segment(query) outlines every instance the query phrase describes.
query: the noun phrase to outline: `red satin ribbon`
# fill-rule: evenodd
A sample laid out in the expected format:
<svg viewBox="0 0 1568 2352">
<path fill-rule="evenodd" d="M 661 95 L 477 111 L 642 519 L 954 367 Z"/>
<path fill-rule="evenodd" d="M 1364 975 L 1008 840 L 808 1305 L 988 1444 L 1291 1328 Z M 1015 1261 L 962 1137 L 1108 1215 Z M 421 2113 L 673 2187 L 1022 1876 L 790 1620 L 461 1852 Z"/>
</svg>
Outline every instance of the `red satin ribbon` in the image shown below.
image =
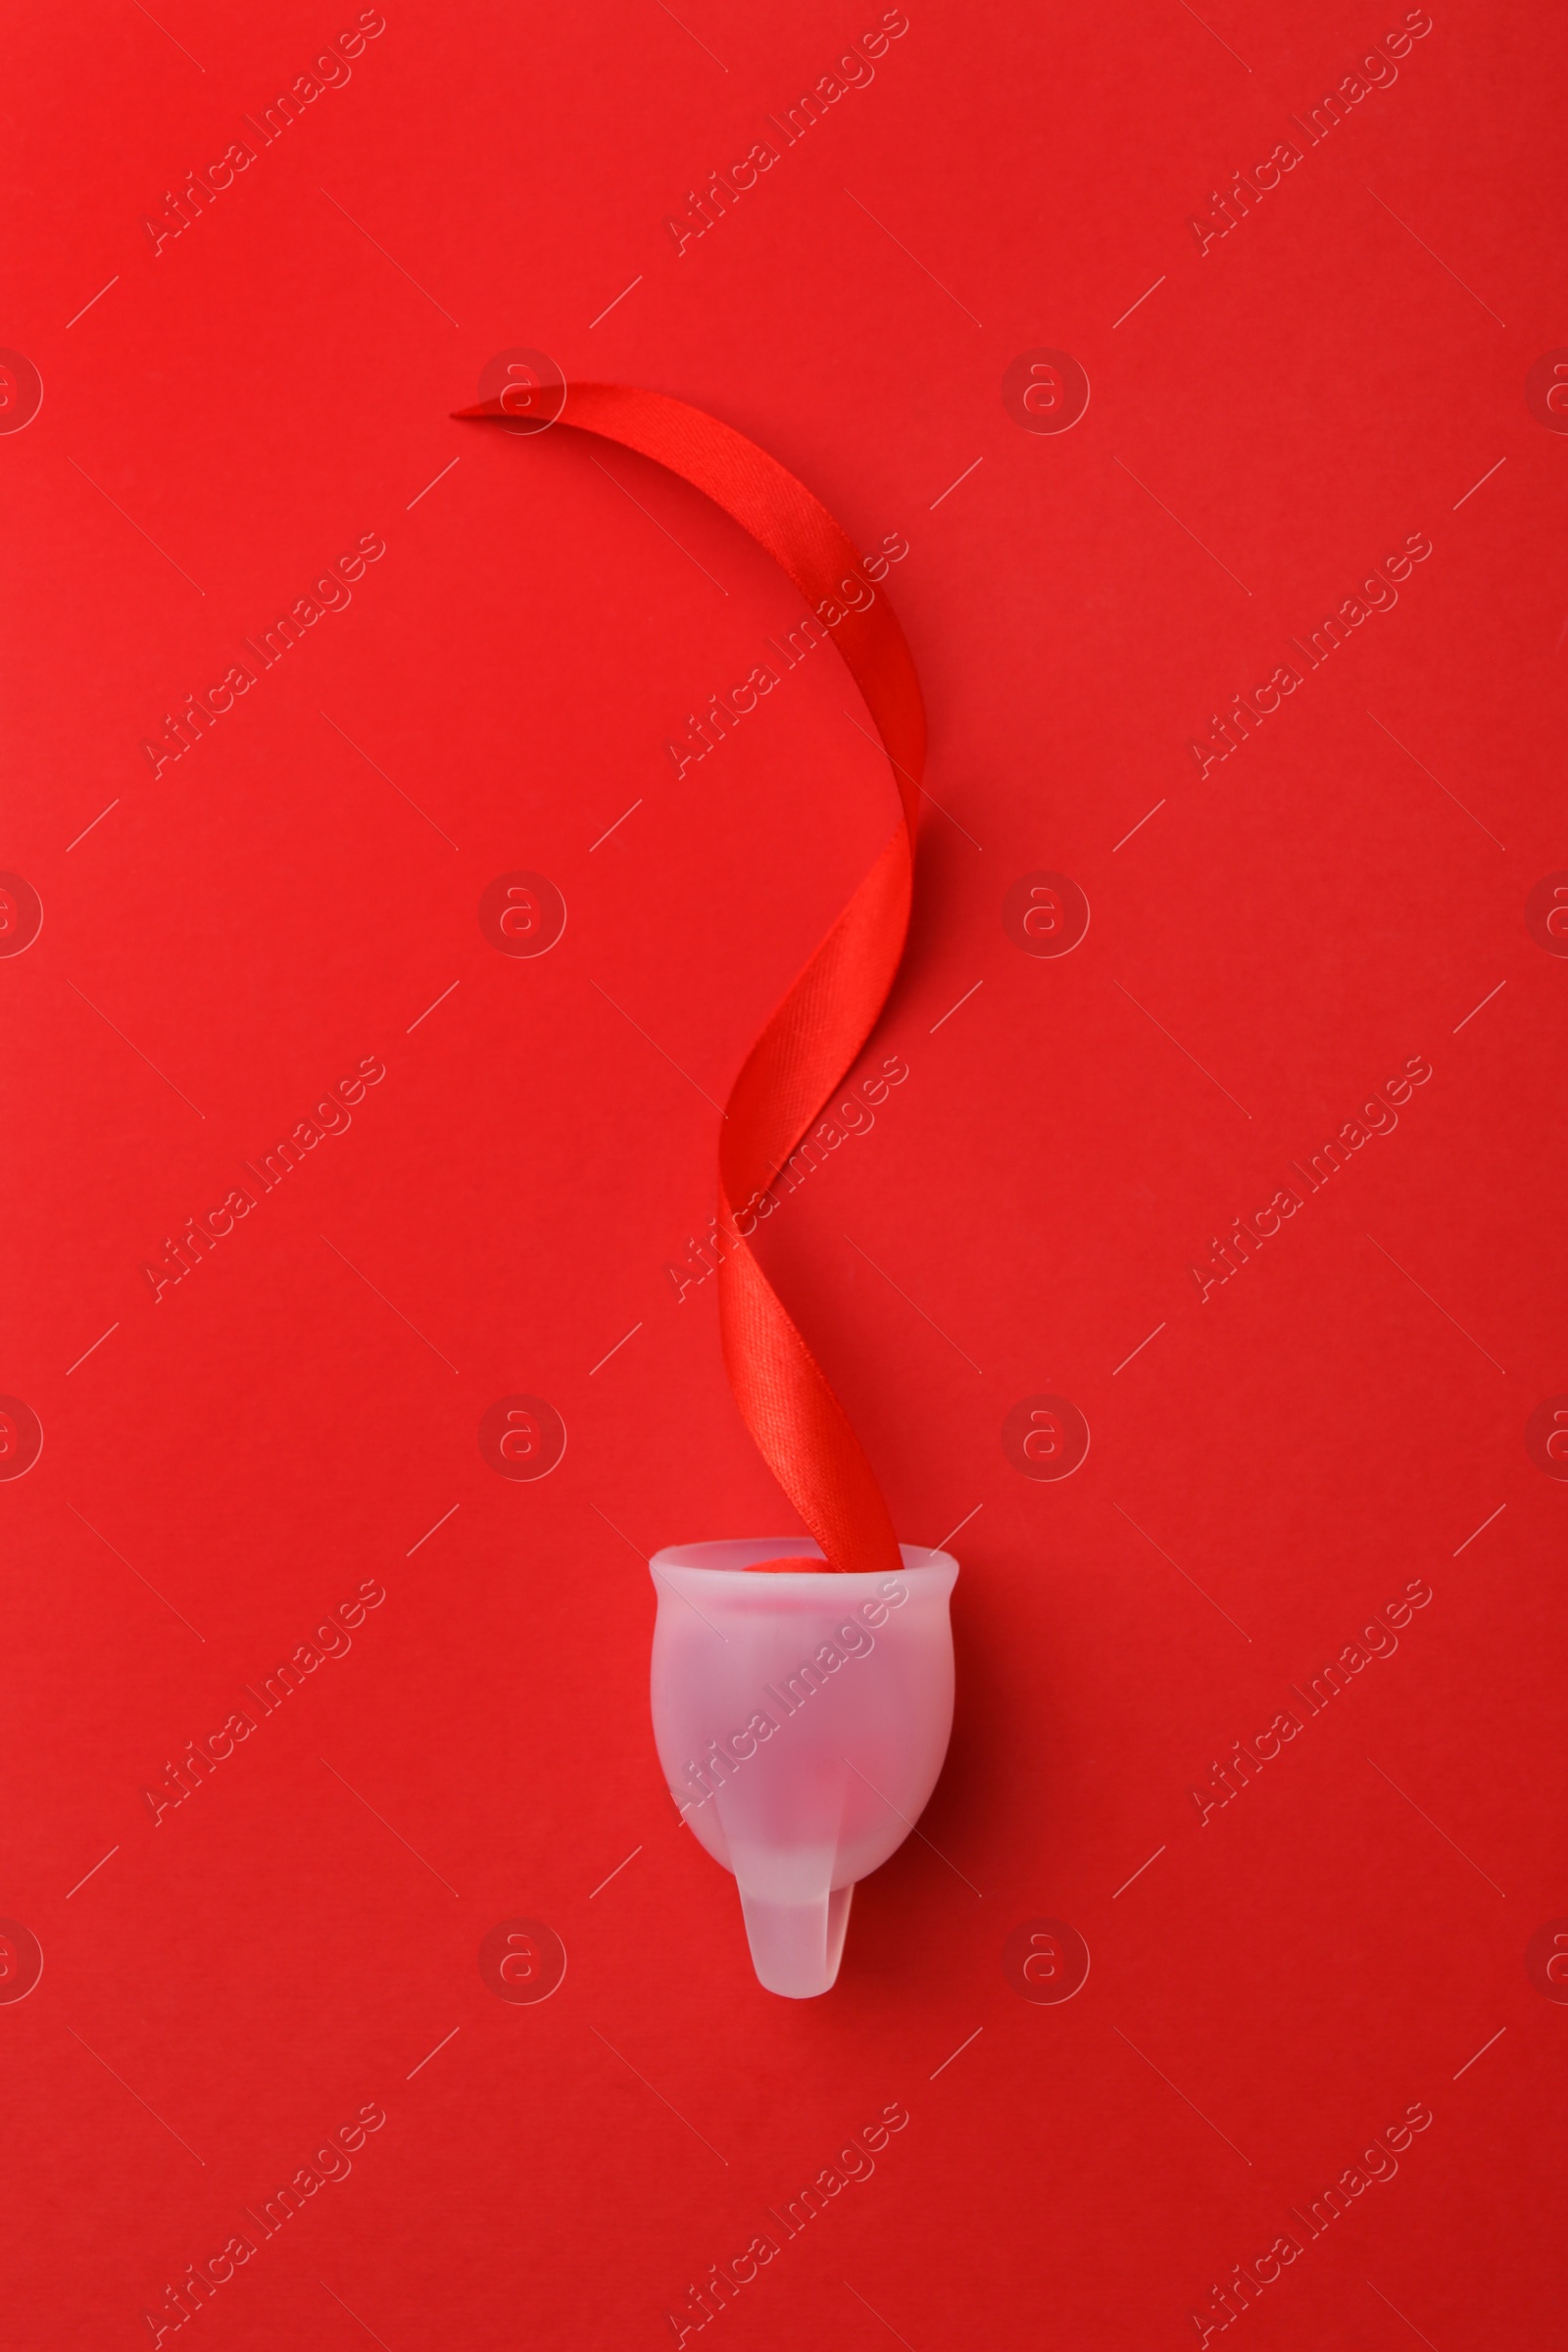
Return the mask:
<svg viewBox="0 0 1568 2352">
<path fill-rule="evenodd" d="M 719 1149 L 720 1325 L 728 1378 L 753 1439 L 834 1570 L 889 1572 L 901 1566 L 896 1534 L 875 1475 L 826 1377 L 763 1272 L 747 1237 L 757 1228 L 757 1204 L 853 1063 L 882 1009 L 904 947 L 909 908 L 918 792 L 925 752 L 925 716 L 912 660 L 884 592 L 864 579 L 853 542 L 823 506 L 772 457 L 713 416 L 663 395 L 628 386 L 572 383 L 558 421 L 624 445 L 680 475 L 728 513 L 780 565 L 830 632 L 866 704 L 895 772 L 903 818 L 834 925 L 781 999 L 748 1055 L 728 1099 Z M 465 417 L 508 419 L 497 398 L 457 414 Z M 873 597 L 870 605 L 847 606 L 840 585 Z M 815 1566 L 814 1560 L 767 1565 Z"/>
</svg>

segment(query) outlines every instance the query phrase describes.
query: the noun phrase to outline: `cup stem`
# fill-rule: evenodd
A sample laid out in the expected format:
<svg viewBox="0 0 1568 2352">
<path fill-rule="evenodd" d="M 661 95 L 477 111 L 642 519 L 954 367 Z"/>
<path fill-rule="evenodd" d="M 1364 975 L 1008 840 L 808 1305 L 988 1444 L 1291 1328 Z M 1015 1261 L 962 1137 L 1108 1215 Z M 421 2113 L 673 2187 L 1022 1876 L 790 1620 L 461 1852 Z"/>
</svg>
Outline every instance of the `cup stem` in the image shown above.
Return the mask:
<svg viewBox="0 0 1568 2352">
<path fill-rule="evenodd" d="M 801 1903 L 782 1903 L 752 1892 L 743 1884 L 739 1888 L 749 1944 L 757 1975 L 764 1989 L 788 1998 L 813 1998 L 832 1989 L 842 1958 L 854 1885 L 828 1890 L 819 1897 Z"/>
</svg>

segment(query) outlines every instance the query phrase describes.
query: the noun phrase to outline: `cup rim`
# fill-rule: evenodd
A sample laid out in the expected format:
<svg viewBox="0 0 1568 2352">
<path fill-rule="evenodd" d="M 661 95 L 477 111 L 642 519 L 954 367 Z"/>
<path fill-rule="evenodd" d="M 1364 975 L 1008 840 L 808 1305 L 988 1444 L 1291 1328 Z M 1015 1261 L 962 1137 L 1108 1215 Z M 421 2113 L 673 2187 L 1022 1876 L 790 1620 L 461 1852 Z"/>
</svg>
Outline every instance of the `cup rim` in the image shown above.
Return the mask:
<svg viewBox="0 0 1568 2352">
<path fill-rule="evenodd" d="M 720 1539 L 666 1545 L 650 1557 L 650 1570 L 655 1582 L 698 1579 L 715 1589 L 725 1586 L 763 1601 L 770 1592 L 782 1598 L 810 1596 L 825 1599 L 834 1593 L 858 1600 L 876 1596 L 891 1571 L 840 1572 L 827 1569 L 779 1571 L 763 1576 L 757 1573 L 759 1564 L 774 1557 L 821 1555 L 819 1546 L 808 1538 L 784 1537 L 773 1539 Z M 943 1550 L 901 1543 L 901 1575 L 915 1584 L 938 1583 L 950 1588 L 960 1571 L 956 1557 Z M 721 1553 L 731 1555 L 725 1564 L 704 1559 L 703 1554 Z M 734 1561 L 736 1551 L 754 1554 L 753 1560 Z"/>
</svg>

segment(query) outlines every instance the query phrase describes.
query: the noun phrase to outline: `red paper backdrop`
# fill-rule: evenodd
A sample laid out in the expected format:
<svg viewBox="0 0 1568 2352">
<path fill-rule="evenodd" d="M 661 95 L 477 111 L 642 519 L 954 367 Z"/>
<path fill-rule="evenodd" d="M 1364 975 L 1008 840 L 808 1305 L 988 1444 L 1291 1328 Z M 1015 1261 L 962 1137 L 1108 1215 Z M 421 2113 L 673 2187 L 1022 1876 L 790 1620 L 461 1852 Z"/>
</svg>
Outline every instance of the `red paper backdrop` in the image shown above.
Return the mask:
<svg viewBox="0 0 1568 2352">
<path fill-rule="evenodd" d="M 786 115 L 882 17 L 874 7 L 434 8 L 372 11 L 93 3 L 6 13 L 8 723 L 1 862 L 12 884 L 4 960 L 6 1448 L 4 1513 L 4 2299 L 10 2339 L 41 2348 L 177 2342 L 175 2286 L 209 2346 L 656 2346 L 706 2278 L 734 2346 L 1191 2345 L 1231 2311 L 1254 2352 L 1544 2342 L 1562 2282 L 1553 2237 L 1562 2102 L 1562 1469 L 1547 1441 L 1568 1371 L 1555 1184 L 1568 963 L 1537 885 L 1568 866 L 1561 775 L 1566 613 L 1561 40 L 1549 9 L 1363 7 L 909 7 L 907 26 L 788 144 Z M 909 1075 L 773 1221 L 768 1259 L 858 1421 L 908 1540 L 956 1538 L 959 1716 L 924 1831 L 858 1893 L 837 1991 L 796 2007 L 754 1984 L 733 1887 L 677 1826 L 646 1722 L 653 1546 L 788 1525 L 722 1382 L 712 1289 L 671 1282 L 710 1210 L 714 1098 L 893 820 L 890 785 L 834 654 L 818 652 L 679 779 L 665 742 L 801 617 L 781 577 L 695 495 L 618 452 L 451 423 L 493 357 L 519 347 L 705 405 L 779 454 L 866 546 L 907 538 L 887 583 L 921 666 L 934 733 L 908 965 L 871 1051 Z M 480 1419 L 518 1393 L 561 1414 L 567 1450 L 544 1480 L 498 1476 Z M 555 885 L 568 921 L 547 956 L 502 954 L 480 894 L 519 869 Z M 1007 1415 L 1045 1394 L 1069 1400 L 1093 1438 L 1070 1478 L 1022 1476 Z M 1027 953 L 1014 885 L 1069 876 L 1092 919 L 1068 955 Z M 385 1071 L 270 1193 L 244 1172 L 355 1071 Z M 367 542 L 385 549 L 269 669 L 244 648 Z M 257 1205 L 157 1300 L 143 1266 L 240 1185 Z M 270 1715 L 247 1694 L 365 1588 L 384 1594 Z M 791 2237 L 778 2214 L 890 2106 L 908 2122 Z M 496 1950 L 528 1920 L 568 1966 L 548 2002 L 506 1999 Z M 778 161 L 682 250 L 664 221 L 760 141 Z M 159 772 L 141 746 L 239 662 L 256 682 Z M 1189 743 L 1285 664 L 1301 681 L 1203 774 Z M 1191 1267 L 1285 1189 L 1302 1203 L 1204 1297 Z M 239 1709 L 256 1727 L 177 1807 L 143 1794 Z M 1413 537 L 1426 556 L 1316 662 L 1309 636 Z M 336 2172 L 266 2237 L 252 2214 L 304 2168 Z M 1058 434 L 1071 370 L 1029 375 L 1043 350 L 1087 371 L 1089 410 Z M 1369 1653 L 1362 1631 L 1412 1586 L 1431 1596 Z M 1385 1113 L 1361 1107 L 1414 1059 L 1432 1074 Z M 1344 1166 L 1309 1191 L 1310 1154 L 1348 1127 Z"/>
</svg>

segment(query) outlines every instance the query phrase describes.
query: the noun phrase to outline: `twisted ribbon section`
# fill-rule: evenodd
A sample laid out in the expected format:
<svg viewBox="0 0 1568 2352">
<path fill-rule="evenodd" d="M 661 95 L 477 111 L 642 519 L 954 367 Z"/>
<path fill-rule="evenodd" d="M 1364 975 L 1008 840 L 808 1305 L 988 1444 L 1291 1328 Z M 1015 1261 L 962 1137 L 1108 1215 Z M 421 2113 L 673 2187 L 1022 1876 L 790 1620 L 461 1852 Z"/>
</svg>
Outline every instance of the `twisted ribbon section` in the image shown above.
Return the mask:
<svg viewBox="0 0 1568 2352">
<path fill-rule="evenodd" d="M 726 1371 L 744 1420 L 769 1467 L 835 1570 L 891 1572 L 901 1565 L 896 1534 L 876 1477 L 830 1384 L 758 1260 L 749 1238 L 773 1205 L 769 1188 L 853 1063 L 880 1014 L 904 948 L 909 911 L 918 795 L 927 739 L 923 707 L 911 656 L 884 592 L 865 578 L 853 542 L 817 499 L 776 460 L 717 418 L 667 396 L 628 386 L 570 383 L 558 422 L 623 445 L 676 473 L 721 507 L 774 559 L 825 625 L 860 692 L 893 768 L 902 809 L 901 820 L 841 914 L 782 997 L 749 1053 L 728 1099 L 718 1154 L 719 1309 Z M 509 419 L 499 397 L 458 413 L 464 417 Z M 813 1560 L 768 1564 L 816 1567 Z"/>
</svg>

